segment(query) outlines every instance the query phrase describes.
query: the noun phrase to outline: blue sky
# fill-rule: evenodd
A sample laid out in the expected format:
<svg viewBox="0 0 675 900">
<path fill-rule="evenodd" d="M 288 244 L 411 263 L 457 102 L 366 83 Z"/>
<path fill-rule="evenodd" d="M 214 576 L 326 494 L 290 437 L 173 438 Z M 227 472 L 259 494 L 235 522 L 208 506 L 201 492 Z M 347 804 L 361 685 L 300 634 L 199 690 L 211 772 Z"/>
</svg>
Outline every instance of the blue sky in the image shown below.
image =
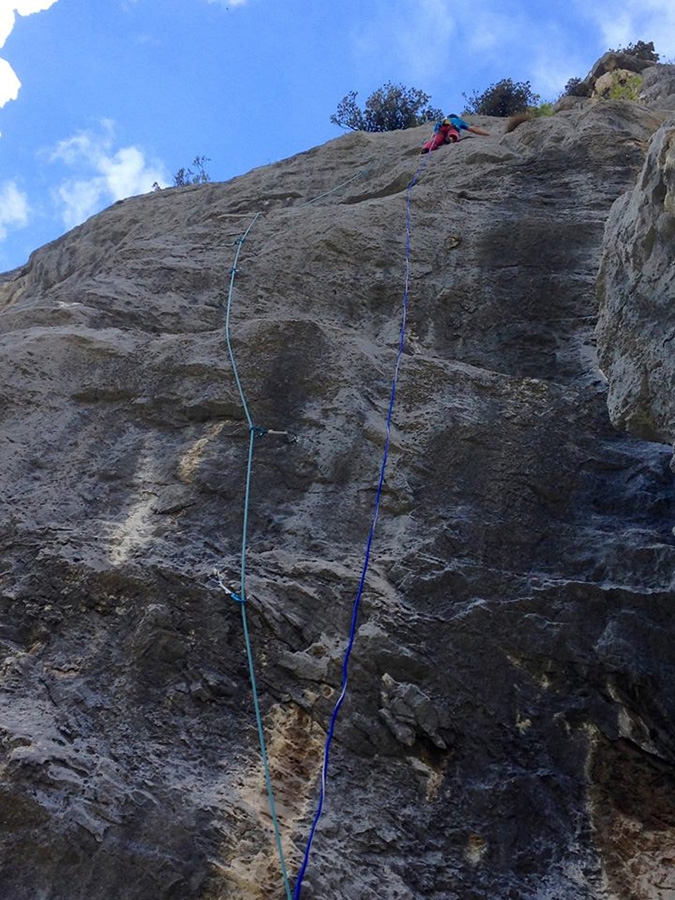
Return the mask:
<svg viewBox="0 0 675 900">
<path fill-rule="evenodd" d="M 118 199 L 151 190 L 154 181 L 169 186 L 176 171 L 199 155 L 210 158 L 206 166 L 212 180 L 225 180 L 315 146 L 342 134 L 328 119 L 349 89 L 358 91 L 360 104 L 387 80 L 430 93 L 432 105 L 453 113 L 462 110 L 464 93 L 480 92 L 503 77 L 530 82 L 543 99 L 556 99 L 569 77 L 584 76 L 603 51 L 642 39 L 653 40 L 664 62 L 675 60 L 675 2 L 667 0 L 332 0 L 0 0 L 0 273 L 24 264 L 31 252 Z"/>
</svg>

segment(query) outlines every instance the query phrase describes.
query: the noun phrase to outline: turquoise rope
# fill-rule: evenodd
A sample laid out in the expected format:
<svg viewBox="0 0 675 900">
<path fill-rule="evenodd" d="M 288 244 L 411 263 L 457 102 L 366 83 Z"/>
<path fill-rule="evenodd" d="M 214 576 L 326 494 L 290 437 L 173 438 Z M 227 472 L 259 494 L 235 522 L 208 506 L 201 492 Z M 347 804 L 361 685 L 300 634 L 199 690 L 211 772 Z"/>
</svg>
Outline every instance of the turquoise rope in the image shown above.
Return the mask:
<svg viewBox="0 0 675 900">
<path fill-rule="evenodd" d="M 225 320 L 225 333 L 228 353 L 249 432 L 249 443 L 243 516 L 240 574 L 240 594 L 233 593 L 220 583 L 240 606 L 248 667 L 263 767 L 280 866 L 287 900 L 293 900 L 284 856 L 271 776 L 256 681 L 254 661 L 246 611 L 246 565 L 252 470 L 255 438 L 264 436 L 268 430 L 254 425 L 240 378 L 231 339 L 230 323 L 234 285 L 237 272 L 237 265 L 244 242 L 261 214 L 257 212 L 237 243 L 237 248 L 231 269 Z M 366 174 L 374 166 L 372 162 L 357 174 L 328 191 L 300 205 L 305 206 L 324 198 Z M 405 325 L 404 323 L 387 423 L 389 429 L 402 348 Z M 312 842 L 310 837 L 302 868 L 296 885 L 295 898 L 299 896 Z M 375 513 L 371 528 L 369 547 L 375 525 L 386 460 L 386 453 L 382 468 Z M 408 204 L 408 242 L 410 222 L 410 192 L 417 181 L 423 165 L 409 185 Z M 407 308 L 409 247 L 408 243 L 406 265 L 406 289 L 404 303 Z M 353 640 L 353 636 L 344 664 L 346 668 Z M 368 549 L 362 579 L 363 583 L 367 568 Z M 335 718 L 343 697 L 334 711 Z M 312 837 L 317 824 L 316 819 L 312 831 Z M 351 625 L 354 630 L 355 616 Z M 317 819 L 321 813 L 321 802 Z"/>
<path fill-rule="evenodd" d="M 263 724 L 257 688 L 253 655 L 249 632 L 246 608 L 246 565 L 250 500 L 254 447 L 256 437 L 265 435 L 265 429 L 258 428 L 253 423 L 240 379 L 231 342 L 230 321 L 234 283 L 236 275 L 238 258 L 245 240 L 259 216 L 258 212 L 238 242 L 238 246 L 230 274 L 230 285 L 228 294 L 225 327 L 228 352 L 249 429 L 249 445 L 246 478 L 242 532 L 240 576 L 240 594 L 232 596 L 240 604 L 243 630 L 252 694 L 264 773 L 278 856 L 287 900 L 292 900 L 291 892 L 283 850 L 274 794 L 271 778 Z"/>
<path fill-rule="evenodd" d="M 243 245 L 248 235 L 261 213 L 256 213 L 249 225 L 241 237 L 237 240 L 237 248 L 230 272 L 230 281 L 227 301 L 225 325 L 225 333 L 229 357 L 242 405 L 247 421 L 249 429 L 253 428 L 253 422 L 250 414 L 241 382 L 231 341 L 230 322 L 234 284 L 237 272 L 237 265 Z"/>
<path fill-rule="evenodd" d="M 365 174 L 373 168 L 375 160 L 371 162 L 371 163 L 361 170 L 355 175 L 346 180 L 329 190 L 309 200 L 299 204 L 300 208 L 314 203 L 323 198 L 332 194 L 361 177 L 365 176 Z"/>
</svg>

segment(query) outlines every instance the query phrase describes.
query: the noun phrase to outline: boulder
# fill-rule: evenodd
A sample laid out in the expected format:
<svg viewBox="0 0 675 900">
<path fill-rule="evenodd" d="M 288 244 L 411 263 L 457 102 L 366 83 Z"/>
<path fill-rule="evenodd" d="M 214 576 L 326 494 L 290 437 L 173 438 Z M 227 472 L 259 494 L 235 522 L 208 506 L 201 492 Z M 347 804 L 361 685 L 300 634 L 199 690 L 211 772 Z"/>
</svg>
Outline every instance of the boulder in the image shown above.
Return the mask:
<svg viewBox="0 0 675 900">
<path fill-rule="evenodd" d="M 635 73 L 641 73 L 656 65 L 654 61 L 641 58 L 632 54 L 610 50 L 606 53 L 595 63 L 586 79 L 593 84 L 600 78 L 607 73 L 611 73 L 618 70 L 624 70 Z"/>
</svg>

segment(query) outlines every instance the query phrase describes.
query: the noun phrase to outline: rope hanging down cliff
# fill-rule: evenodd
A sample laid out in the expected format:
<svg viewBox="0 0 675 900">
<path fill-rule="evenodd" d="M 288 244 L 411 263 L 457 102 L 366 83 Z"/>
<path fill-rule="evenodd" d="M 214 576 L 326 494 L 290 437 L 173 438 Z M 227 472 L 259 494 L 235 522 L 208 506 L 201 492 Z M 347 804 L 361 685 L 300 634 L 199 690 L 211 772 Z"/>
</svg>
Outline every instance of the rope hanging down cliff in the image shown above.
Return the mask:
<svg viewBox="0 0 675 900">
<path fill-rule="evenodd" d="M 254 448 L 256 439 L 268 434 L 290 436 L 286 431 L 272 431 L 254 424 L 242 384 L 232 344 L 230 324 L 237 265 L 244 243 L 261 214 L 257 212 L 245 230 L 236 240 L 237 247 L 231 268 L 225 318 L 225 335 L 229 359 L 249 431 L 249 444 L 246 470 L 240 562 L 240 588 L 237 594 L 224 583 L 221 573 L 215 572 L 217 579 L 224 592 L 240 605 L 243 634 L 262 762 L 278 857 L 287 900 L 291 900 L 291 891 L 283 849 L 274 793 L 270 772 L 267 749 L 256 679 L 253 653 L 248 626 L 246 589 L 248 529 Z M 372 167 L 372 160 L 366 167 L 347 180 L 303 204 L 307 205 L 333 193 L 365 174 Z"/>
<path fill-rule="evenodd" d="M 225 331 L 228 353 L 249 432 L 249 445 L 246 474 L 242 532 L 239 594 L 226 587 L 220 574 L 216 572 L 220 587 L 240 606 L 248 667 L 263 767 L 278 856 L 287 900 L 292 900 L 290 887 L 283 850 L 273 787 L 271 779 L 246 610 L 246 564 L 253 456 L 256 439 L 268 434 L 288 435 L 288 432 L 272 432 L 254 424 L 242 385 L 231 340 L 230 322 L 234 286 L 239 256 L 244 243 L 261 213 L 257 212 L 237 242 L 237 248 L 231 269 L 225 320 Z M 341 691 L 333 710 L 325 743 L 318 806 L 311 828 L 302 864 L 293 895 L 293 900 L 299 900 L 303 880 L 307 869 L 314 836 L 322 814 L 326 791 L 330 750 L 338 715 L 347 693 L 349 660 L 355 643 L 358 614 L 365 584 L 379 511 L 388 457 L 392 421 L 400 370 L 405 343 L 410 282 L 411 230 L 411 206 L 412 192 L 428 162 L 427 156 L 421 163 L 407 187 L 406 210 L 405 275 L 399 340 L 386 419 L 386 435 L 378 482 L 359 585 L 353 605 L 349 638 L 343 659 Z M 307 205 L 330 194 L 364 174 L 372 166 L 368 166 L 351 179 L 301 205 Z"/>
<path fill-rule="evenodd" d="M 341 690 L 332 713 L 324 749 L 318 805 L 310 831 L 302 864 L 295 887 L 294 900 L 299 900 L 303 880 L 308 866 L 313 841 L 323 810 L 326 791 L 330 750 L 338 715 L 347 693 L 349 660 L 355 643 L 359 608 L 365 586 L 376 525 L 378 518 L 388 456 L 392 421 L 400 370 L 405 343 L 410 284 L 411 231 L 411 205 L 413 189 L 418 182 L 430 156 L 425 156 L 407 187 L 406 211 L 405 271 L 398 350 L 392 380 L 389 404 L 386 419 L 386 435 L 370 527 L 366 543 L 364 559 L 359 584 L 352 608 L 351 624 L 348 642 L 343 658 L 342 669 Z"/>
<path fill-rule="evenodd" d="M 254 447 L 256 438 L 263 437 L 267 430 L 255 425 L 252 419 L 241 382 L 231 340 L 230 323 L 234 285 L 239 256 L 244 243 L 260 214 L 256 213 L 246 230 L 237 242 L 237 248 L 231 269 L 225 320 L 225 334 L 229 357 L 248 426 L 249 436 L 249 444 L 245 485 L 240 567 L 240 589 L 238 595 L 228 589 L 219 576 L 220 587 L 240 605 L 248 668 L 263 767 L 278 856 L 287 900 L 291 900 L 291 891 L 284 856 L 273 788 L 270 774 L 266 744 L 256 680 L 252 648 L 249 633 L 246 606 L 246 564 L 248 533 L 248 524 Z"/>
</svg>

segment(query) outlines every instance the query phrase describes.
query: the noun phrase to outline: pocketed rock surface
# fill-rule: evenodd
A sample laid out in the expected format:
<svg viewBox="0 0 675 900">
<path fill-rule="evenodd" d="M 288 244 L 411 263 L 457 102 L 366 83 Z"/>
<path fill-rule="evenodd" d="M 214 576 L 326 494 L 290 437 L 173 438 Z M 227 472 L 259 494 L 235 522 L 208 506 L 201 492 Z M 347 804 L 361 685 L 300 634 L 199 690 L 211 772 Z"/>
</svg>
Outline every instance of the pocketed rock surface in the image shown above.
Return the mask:
<svg viewBox="0 0 675 900">
<path fill-rule="evenodd" d="M 248 537 L 246 607 L 286 862 L 293 887 L 316 806 L 324 739 L 335 701 L 379 475 L 406 281 L 406 213 L 411 199 L 408 314 L 381 506 L 349 670 L 349 685 L 331 751 L 326 801 L 301 896 L 326 900 L 484 900 L 651 900 L 675 893 L 674 509 L 672 356 L 668 336 L 672 214 L 657 180 L 671 178 L 667 105 L 580 101 L 572 109 L 526 123 L 507 135 L 504 120 L 476 120 L 492 133 L 420 157 L 429 128 L 382 134 L 354 133 L 229 182 L 166 190 L 118 203 L 36 253 L 24 267 L 0 277 L 1 446 L 0 593 L 0 896 L 10 900 L 265 900 L 285 897 L 271 827 L 249 684 L 240 607 L 220 587 L 238 591 L 249 430 L 226 347 L 224 317 L 229 296 L 231 341 L 252 421 L 273 433 L 255 439 Z M 649 403 L 636 387 L 641 366 L 649 372 Z M 599 365 L 594 341 L 600 301 L 603 362 Z"/>
</svg>

